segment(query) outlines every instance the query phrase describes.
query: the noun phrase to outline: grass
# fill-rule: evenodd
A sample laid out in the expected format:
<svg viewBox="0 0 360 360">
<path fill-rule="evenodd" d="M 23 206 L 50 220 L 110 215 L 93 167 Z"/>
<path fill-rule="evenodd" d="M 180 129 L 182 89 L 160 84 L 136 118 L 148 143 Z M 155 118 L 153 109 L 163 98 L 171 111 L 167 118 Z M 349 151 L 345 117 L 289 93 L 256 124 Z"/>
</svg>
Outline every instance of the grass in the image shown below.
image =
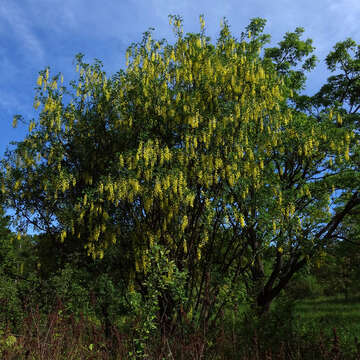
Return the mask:
<svg viewBox="0 0 360 360">
<path fill-rule="evenodd" d="M 317 337 L 321 334 L 326 337 L 331 337 L 335 328 L 339 340 L 340 346 L 345 349 L 355 350 L 356 346 L 355 344 L 360 338 L 360 295 L 346 300 L 343 296 L 333 296 L 331 297 L 320 297 L 313 299 L 307 299 L 299 301 L 295 304 L 295 309 L 294 314 L 295 318 L 294 325 L 294 330 L 302 336 L 307 336 L 312 338 Z"/>
<path fill-rule="evenodd" d="M 360 297 L 346 300 L 339 297 L 320 297 L 295 302 L 293 322 L 288 323 L 286 317 L 286 307 L 281 309 L 281 301 L 275 306 L 275 311 L 259 323 L 252 324 L 243 319 L 247 305 L 240 305 L 236 316 L 228 308 L 220 322 L 218 332 L 210 340 L 201 333 L 188 333 L 185 338 L 179 333 L 164 338 L 150 337 L 148 344 L 149 356 L 146 360 L 194 360 L 199 359 L 214 360 L 218 359 L 259 360 L 267 359 L 292 360 L 308 359 L 321 360 L 333 360 L 360 359 L 360 345 L 356 345 L 356 338 L 360 338 Z M 127 324 L 113 328 L 111 338 L 106 338 L 102 326 L 82 318 L 78 321 L 71 316 L 62 316 L 61 305 L 45 318 L 35 309 L 31 309 L 23 324 L 23 330 L 18 334 L 13 334 L 9 328 L 0 334 L 0 358 L 8 360 L 32 359 L 37 360 L 94 359 L 130 359 L 129 353 L 135 351 L 132 327 Z"/>
</svg>

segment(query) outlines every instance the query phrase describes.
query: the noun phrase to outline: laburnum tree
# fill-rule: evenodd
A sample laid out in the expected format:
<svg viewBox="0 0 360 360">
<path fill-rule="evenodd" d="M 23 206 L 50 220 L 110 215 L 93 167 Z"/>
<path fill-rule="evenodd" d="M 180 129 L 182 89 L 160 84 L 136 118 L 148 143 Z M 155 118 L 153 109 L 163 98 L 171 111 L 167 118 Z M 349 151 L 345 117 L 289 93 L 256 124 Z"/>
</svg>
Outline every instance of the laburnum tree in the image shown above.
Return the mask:
<svg viewBox="0 0 360 360">
<path fill-rule="evenodd" d="M 11 150 L 3 161 L 2 189 L 8 205 L 16 210 L 15 224 L 21 232 L 31 225 L 57 243 L 85 250 L 93 258 L 102 258 L 110 246 L 117 246 L 120 255 L 119 265 L 124 267 L 123 277 L 129 289 L 148 297 L 146 280 L 158 260 L 149 254 L 158 246 L 166 250 L 167 261 L 186 274 L 184 289 L 185 299 L 181 305 L 195 324 L 217 320 L 224 305 L 232 299 L 236 287 L 242 282 L 260 313 L 266 312 L 272 302 L 299 269 L 324 246 L 349 212 L 360 205 L 359 174 L 352 165 L 352 156 L 358 145 L 353 123 L 343 127 L 341 111 L 330 103 L 318 118 L 299 108 L 307 102 L 298 95 L 304 86 L 305 72 L 315 66 L 311 41 L 300 39 L 303 28 L 287 34 L 277 48 L 263 49 L 270 36 L 262 34 L 266 20 L 254 18 L 238 40 L 232 36 L 228 24 L 224 22 L 215 46 L 206 35 L 204 19 L 200 16 L 201 32 L 183 35 L 181 17 L 171 15 L 176 39 L 174 44 L 153 40 L 150 32 L 144 33 L 143 41 L 128 47 L 126 68 L 108 79 L 99 60 L 94 65 L 84 64 L 82 55 L 77 55 L 78 80 L 71 82 L 72 92 L 63 86 L 61 73 L 51 78 L 48 68 L 40 72 L 34 106 L 40 109 L 39 118 L 31 121 L 28 135 Z M 168 286 L 159 288 L 159 310 L 170 320 L 180 308 Z M 341 189 L 349 195 L 345 206 L 337 212 L 331 205 Z M 162 275 L 166 285 L 172 278 L 172 270 Z"/>
</svg>

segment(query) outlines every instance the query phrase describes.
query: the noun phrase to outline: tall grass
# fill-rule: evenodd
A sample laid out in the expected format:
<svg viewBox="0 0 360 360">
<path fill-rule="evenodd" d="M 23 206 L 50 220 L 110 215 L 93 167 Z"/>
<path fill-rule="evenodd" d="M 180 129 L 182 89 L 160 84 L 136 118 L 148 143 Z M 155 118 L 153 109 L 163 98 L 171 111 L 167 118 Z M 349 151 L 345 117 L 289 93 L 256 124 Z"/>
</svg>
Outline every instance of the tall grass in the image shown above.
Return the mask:
<svg viewBox="0 0 360 360">
<path fill-rule="evenodd" d="M 211 329 L 206 333 L 202 330 L 195 331 L 189 327 L 175 330 L 171 335 L 160 331 L 152 333 L 146 344 L 146 359 L 160 360 L 171 359 L 188 360 L 207 359 L 212 360 L 219 359 L 258 360 L 287 359 L 291 360 L 304 359 L 325 360 L 360 359 L 360 345 L 354 335 L 349 341 L 344 340 L 339 320 L 342 316 L 346 326 L 347 308 L 352 315 L 357 314 L 358 302 L 344 303 L 335 299 L 321 298 L 309 301 L 303 301 L 295 306 L 295 322 L 283 314 L 287 309 L 280 307 L 260 320 L 254 319 L 250 312 L 241 313 L 234 309 L 223 313 L 217 329 Z M 26 359 L 36 360 L 121 359 L 136 359 L 136 335 L 137 319 L 130 319 L 122 326 L 112 326 L 110 335 L 106 337 L 103 325 L 81 316 L 77 317 L 65 313 L 64 306 L 59 300 L 56 307 L 47 315 L 41 313 L 38 308 L 28 308 L 26 317 L 19 333 L 13 333 L 9 327 L 4 327 L 0 335 L 0 358 L 5 360 Z M 319 314 L 329 318 L 327 325 L 315 322 Z M 349 328 L 359 334 L 359 329 L 356 319 Z M 331 316 L 342 309 L 332 323 Z M 186 325 L 187 314 L 183 312 L 184 321 Z M 329 309 L 328 313 L 323 309 Z"/>
<path fill-rule="evenodd" d="M 346 353 L 349 353 L 358 351 L 358 341 L 360 338 L 360 295 L 346 300 L 343 296 L 339 296 L 318 297 L 314 299 L 305 299 L 295 304 L 294 314 L 295 312 L 294 326 L 298 334 L 313 339 L 317 337 L 321 334 L 326 337 L 330 337 L 335 329 L 339 343 Z"/>
</svg>

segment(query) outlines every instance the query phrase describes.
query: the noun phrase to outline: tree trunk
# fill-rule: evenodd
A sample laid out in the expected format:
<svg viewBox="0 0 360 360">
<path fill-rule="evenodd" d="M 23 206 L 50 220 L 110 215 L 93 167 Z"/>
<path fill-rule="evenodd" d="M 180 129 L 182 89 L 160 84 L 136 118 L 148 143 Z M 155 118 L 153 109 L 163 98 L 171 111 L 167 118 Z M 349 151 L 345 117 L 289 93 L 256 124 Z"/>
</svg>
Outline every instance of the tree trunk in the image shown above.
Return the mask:
<svg viewBox="0 0 360 360">
<path fill-rule="evenodd" d="M 174 309 L 175 305 L 171 295 L 167 292 L 161 296 L 159 296 L 159 320 L 158 318 L 160 328 L 161 330 L 161 335 L 162 339 L 165 339 L 165 337 L 169 337 L 172 335 L 174 328 L 173 318 L 175 307 Z"/>
<path fill-rule="evenodd" d="M 262 316 L 268 313 L 269 313 L 272 302 L 274 300 L 275 296 L 272 296 L 272 294 L 268 292 L 264 292 L 264 291 L 258 295 L 256 303 L 257 307 L 257 312 L 259 316 Z"/>
</svg>

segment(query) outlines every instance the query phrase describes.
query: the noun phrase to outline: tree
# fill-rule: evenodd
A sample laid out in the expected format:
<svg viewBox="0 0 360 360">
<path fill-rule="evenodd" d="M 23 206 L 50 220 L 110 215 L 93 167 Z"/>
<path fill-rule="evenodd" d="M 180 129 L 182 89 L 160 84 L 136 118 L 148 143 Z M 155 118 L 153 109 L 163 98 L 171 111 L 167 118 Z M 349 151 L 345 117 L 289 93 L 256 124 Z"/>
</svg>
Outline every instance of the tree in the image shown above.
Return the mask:
<svg viewBox="0 0 360 360">
<path fill-rule="evenodd" d="M 352 210 L 351 217 L 347 217 L 341 224 L 334 233 L 332 238 L 325 250 L 317 260 L 316 267 L 314 272 L 325 286 L 325 290 L 327 294 L 344 294 L 346 299 L 357 295 L 360 289 L 358 283 L 360 264 L 360 245 L 359 210 Z M 338 198 L 343 205 L 346 199 Z"/>
<path fill-rule="evenodd" d="M 336 44 L 325 59 L 329 71 L 338 73 L 329 77 L 326 84 L 312 97 L 303 96 L 297 105 L 319 121 L 329 113 L 338 112 L 342 119 L 338 126 L 352 132 L 353 141 L 349 143 L 347 151 L 347 162 L 337 169 L 338 174 L 334 174 L 334 188 L 337 192 L 337 196 L 333 198 L 333 203 L 337 213 L 342 212 L 349 202 L 352 189 L 358 189 L 358 176 L 360 172 L 359 134 L 360 105 L 359 98 L 360 72 L 360 47 L 350 38 Z M 358 241 L 359 228 L 358 209 L 348 210 L 349 216 L 342 221 L 333 233 L 329 242 L 323 252 L 320 269 L 316 271 L 328 287 L 328 291 L 336 292 L 341 288 L 346 294 L 350 295 L 349 285 L 352 291 L 356 291 L 356 281 L 359 246 Z"/>
<path fill-rule="evenodd" d="M 157 259 L 149 255 L 154 247 L 167 250 L 158 252 L 188 276 L 183 289 L 188 301 L 179 305 L 170 287 L 172 273 L 168 272 L 160 289 L 159 306 L 161 317 L 171 320 L 181 305 L 196 325 L 217 320 L 224 305 L 231 300 L 234 288 L 243 280 L 261 313 L 267 312 L 272 301 L 309 258 L 323 247 L 349 212 L 360 204 L 358 173 L 351 167 L 349 149 L 355 149 L 354 126 L 341 127 L 341 111 L 325 109 L 320 120 L 299 109 L 301 90 L 305 72 L 314 66 L 315 58 L 302 59 L 312 52 L 311 41 L 300 41 L 301 29 L 286 35 L 279 48 L 266 49 L 263 57 L 261 51 L 270 37 L 262 34 L 266 20 L 254 18 L 239 41 L 232 36 L 225 20 L 215 46 L 206 35 L 204 20 L 200 17 L 201 33 L 183 35 L 181 17 L 171 16 L 176 37 L 175 44 L 153 40 L 150 32 L 146 32 L 141 42 L 129 47 L 127 69 L 107 78 L 98 59 L 93 66 L 85 63 L 81 54 L 77 55 L 78 81 L 71 82 L 72 93 L 63 85 L 56 89 L 61 73 L 51 78 L 48 68 L 40 72 L 34 106 L 41 109 L 38 120 L 31 120 L 27 137 L 8 153 L 2 163 L 4 169 L 3 190 L 8 206 L 14 208 L 18 217 L 14 224 L 22 231 L 30 224 L 54 240 L 78 249 L 85 247 L 88 254 L 101 259 L 112 244 L 117 243 L 124 279 L 131 292 L 134 288 L 145 297 L 149 295 L 145 280 Z M 344 208 L 335 214 L 330 209 L 335 183 L 349 196 Z M 290 69 L 304 61 L 301 70 Z M 264 270 L 264 258 L 268 260 L 268 271 Z M 353 178 L 351 185 L 343 179 Z M 63 99 L 70 96 L 68 105 Z"/>
</svg>

